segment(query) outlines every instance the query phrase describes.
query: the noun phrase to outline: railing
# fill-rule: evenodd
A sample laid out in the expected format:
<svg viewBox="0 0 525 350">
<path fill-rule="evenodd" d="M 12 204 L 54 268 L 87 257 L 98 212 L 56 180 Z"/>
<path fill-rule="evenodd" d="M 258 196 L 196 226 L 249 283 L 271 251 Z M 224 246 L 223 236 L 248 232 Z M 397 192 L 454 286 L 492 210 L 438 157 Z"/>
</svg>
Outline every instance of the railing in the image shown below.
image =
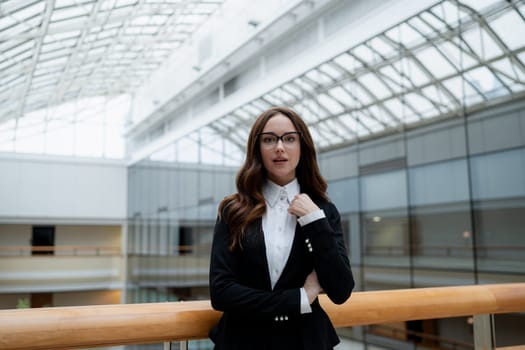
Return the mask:
<svg viewBox="0 0 525 350">
<path fill-rule="evenodd" d="M 150 247 L 150 252 L 147 251 L 145 252 L 136 251 L 132 248 L 128 250 L 128 256 L 146 257 L 155 256 L 169 256 L 192 255 L 199 255 L 209 256 L 211 249 L 211 243 L 205 244 L 183 245 L 175 245 L 166 247 L 162 247 L 156 246 Z"/>
<path fill-rule="evenodd" d="M 77 255 L 120 255 L 120 247 L 114 246 L 0 246 L 0 256 L 25 256 L 34 254 Z M 472 251 L 472 247 L 452 246 L 429 246 L 413 245 L 412 250 L 413 254 L 425 256 L 468 256 Z M 514 257 L 521 258 L 525 253 L 525 246 L 477 246 L 478 256 L 485 257 L 500 257 L 508 259 Z M 407 256 L 410 252 L 410 246 L 407 245 L 403 246 L 366 246 L 366 255 L 389 256 Z M 179 246 L 173 247 L 179 255 L 192 255 L 209 254 L 210 249 L 209 245 L 193 245 L 191 246 Z M 139 253 L 129 252 L 129 256 L 151 256 L 159 254 Z M 175 255 L 171 251 L 168 255 Z"/>
<path fill-rule="evenodd" d="M 209 329 L 218 321 L 220 313 L 211 309 L 209 301 L 191 301 L 187 302 L 70 307 L 9 310 L 0 310 L 0 349 L 12 350 L 19 349 L 31 350 L 44 349 L 76 349 L 90 347 L 167 342 L 207 338 Z M 357 292 L 343 305 L 333 305 L 324 294 L 320 296 L 320 302 L 336 327 L 346 327 L 413 320 L 444 318 L 474 315 L 475 349 L 492 349 L 494 345 L 491 338 L 492 330 L 488 329 L 492 314 L 520 312 L 525 311 L 525 283 L 504 284 L 427 288 L 381 291 Z"/>
<path fill-rule="evenodd" d="M 367 255 L 374 256 L 407 256 L 411 254 L 417 256 L 435 256 L 442 257 L 459 256 L 457 257 L 471 256 L 473 247 L 469 246 L 432 245 L 431 246 L 417 245 L 401 245 L 397 246 L 367 246 L 365 250 Z M 476 246 L 477 253 L 478 257 L 488 258 L 521 259 L 525 254 L 525 246 Z"/>
<path fill-rule="evenodd" d="M 113 256 L 120 255 L 121 253 L 120 247 L 116 246 L 0 246 L 0 257 L 19 256 L 44 255 L 73 256 Z"/>
</svg>

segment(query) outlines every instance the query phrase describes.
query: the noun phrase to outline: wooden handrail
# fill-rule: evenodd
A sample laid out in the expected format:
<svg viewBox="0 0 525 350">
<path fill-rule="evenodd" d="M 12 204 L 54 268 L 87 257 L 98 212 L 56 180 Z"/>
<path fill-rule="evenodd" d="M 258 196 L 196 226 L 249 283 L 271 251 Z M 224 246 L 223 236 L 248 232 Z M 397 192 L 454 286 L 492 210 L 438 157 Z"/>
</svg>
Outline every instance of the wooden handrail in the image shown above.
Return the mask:
<svg viewBox="0 0 525 350">
<path fill-rule="evenodd" d="M 170 340 L 181 340 L 206 338 L 209 330 L 218 320 L 220 313 L 211 309 L 210 301 L 190 301 L 142 304 L 109 305 L 10 310 L 0 310 L 0 349 L 12 350 L 19 349 L 33 350 L 40 349 L 74 349 L 90 347 L 163 342 Z M 519 312 L 525 311 L 525 283 L 502 284 L 427 288 L 379 291 L 357 292 L 343 305 L 333 305 L 324 294 L 320 296 L 320 301 L 336 327 L 344 327 L 413 320 L 455 317 L 471 315 Z"/>
</svg>

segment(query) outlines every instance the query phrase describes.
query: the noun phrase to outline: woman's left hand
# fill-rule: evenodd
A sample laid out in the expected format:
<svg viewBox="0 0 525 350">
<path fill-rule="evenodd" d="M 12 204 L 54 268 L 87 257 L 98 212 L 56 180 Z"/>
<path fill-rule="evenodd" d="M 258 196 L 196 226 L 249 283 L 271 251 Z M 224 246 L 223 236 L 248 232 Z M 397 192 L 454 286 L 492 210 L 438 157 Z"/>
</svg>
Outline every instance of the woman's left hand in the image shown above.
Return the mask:
<svg viewBox="0 0 525 350">
<path fill-rule="evenodd" d="M 320 209 L 311 199 L 307 194 L 302 193 L 295 196 L 290 205 L 288 209 L 289 213 L 298 217 L 301 217 L 315 211 L 320 210 Z"/>
</svg>

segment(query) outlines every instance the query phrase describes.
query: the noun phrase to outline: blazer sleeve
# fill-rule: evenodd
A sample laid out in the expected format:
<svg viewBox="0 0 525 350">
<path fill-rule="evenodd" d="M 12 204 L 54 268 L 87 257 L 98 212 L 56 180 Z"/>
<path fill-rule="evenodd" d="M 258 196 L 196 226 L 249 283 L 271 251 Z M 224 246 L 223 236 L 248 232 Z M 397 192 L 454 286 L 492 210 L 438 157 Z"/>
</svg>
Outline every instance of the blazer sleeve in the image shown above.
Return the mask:
<svg viewBox="0 0 525 350">
<path fill-rule="evenodd" d="M 325 212 L 326 218 L 320 219 L 303 226 L 304 239 L 308 251 L 313 257 L 314 268 L 317 274 L 320 285 L 331 301 L 337 304 L 343 304 L 350 296 L 355 284 L 344 242 L 339 212 L 333 203 L 327 203 L 323 208 Z"/>
<path fill-rule="evenodd" d="M 243 284 L 239 277 L 240 262 L 237 254 L 229 250 L 229 227 L 224 221 L 217 221 L 214 231 L 210 263 L 210 297 L 213 308 L 217 310 L 222 311 L 250 314 L 250 318 L 284 316 L 288 317 L 300 314 L 300 288 L 272 291 L 264 290 L 250 287 Z"/>
</svg>

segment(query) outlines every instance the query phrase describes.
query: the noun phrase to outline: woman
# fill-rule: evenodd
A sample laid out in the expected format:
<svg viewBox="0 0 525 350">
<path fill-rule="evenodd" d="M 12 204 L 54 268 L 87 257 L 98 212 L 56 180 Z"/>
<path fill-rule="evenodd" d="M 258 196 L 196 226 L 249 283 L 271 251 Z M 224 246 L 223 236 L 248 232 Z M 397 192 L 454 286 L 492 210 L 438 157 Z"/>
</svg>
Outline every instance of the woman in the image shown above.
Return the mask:
<svg viewBox="0 0 525 350">
<path fill-rule="evenodd" d="M 296 112 L 288 108 L 274 107 L 262 113 L 255 122 L 249 134 L 246 159 L 237 176 L 236 183 L 238 192 L 227 197 L 221 202 L 213 240 L 210 268 L 210 290 L 212 306 L 217 310 L 225 312 L 219 322 L 210 332 L 210 337 L 215 344 L 215 349 L 332 349 L 339 341 L 332 324 L 316 298 L 322 289 L 335 304 L 341 304 L 349 298 L 354 285 L 353 278 L 344 243 L 339 214 L 335 206 L 329 201 L 326 193 L 327 185 L 319 171 L 313 141 L 306 125 Z"/>
</svg>

